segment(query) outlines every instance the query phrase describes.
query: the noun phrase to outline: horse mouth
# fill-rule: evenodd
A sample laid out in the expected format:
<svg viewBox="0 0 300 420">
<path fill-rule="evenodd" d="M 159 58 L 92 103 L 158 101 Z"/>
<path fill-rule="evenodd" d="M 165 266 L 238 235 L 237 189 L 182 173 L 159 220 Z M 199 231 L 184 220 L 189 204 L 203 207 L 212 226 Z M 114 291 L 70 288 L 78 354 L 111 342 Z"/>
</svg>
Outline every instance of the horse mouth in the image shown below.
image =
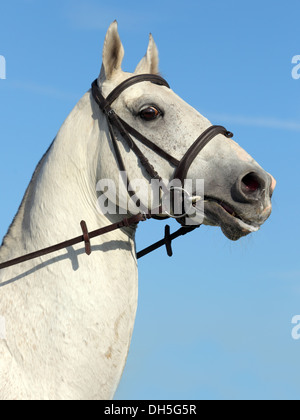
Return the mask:
<svg viewBox="0 0 300 420">
<path fill-rule="evenodd" d="M 242 237 L 254 232 L 258 231 L 260 229 L 260 225 L 256 223 L 246 220 L 239 215 L 236 209 L 235 209 L 230 205 L 222 200 L 210 197 L 205 197 L 204 206 L 205 204 L 205 217 L 209 224 L 220 226 L 225 236 L 231 240 L 236 241 Z"/>
</svg>

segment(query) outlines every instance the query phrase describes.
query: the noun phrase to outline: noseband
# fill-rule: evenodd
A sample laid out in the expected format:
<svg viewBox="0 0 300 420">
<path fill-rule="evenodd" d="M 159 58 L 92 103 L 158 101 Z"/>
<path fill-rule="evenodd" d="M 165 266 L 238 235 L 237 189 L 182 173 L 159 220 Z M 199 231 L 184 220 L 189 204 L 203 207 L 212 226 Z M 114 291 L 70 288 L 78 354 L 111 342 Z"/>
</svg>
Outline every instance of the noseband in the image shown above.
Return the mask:
<svg viewBox="0 0 300 420">
<path fill-rule="evenodd" d="M 92 84 L 92 95 L 99 107 L 106 117 L 113 146 L 120 171 L 127 172 L 124 163 L 119 146 L 119 141 L 115 134 L 114 128 L 118 131 L 126 142 L 128 147 L 133 151 L 145 169 L 152 179 L 158 179 L 162 184 L 162 179 L 141 150 L 134 141 L 133 137 L 167 161 L 176 168 L 173 176 L 173 180 L 179 180 L 183 186 L 190 167 L 199 154 L 208 143 L 216 136 L 221 134 L 228 138 L 232 138 L 233 134 L 225 129 L 224 126 L 214 125 L 205 130 L 196 140 L 187 151 L 180 161 L 172 156 L 156 144 L 144 136 L 128 124 L 116 113 L 112 107 L 113 102 L 118 98 L 123 91 L 137 83 L 148 82 L 171 89 L 169 85 L 165 79 L 158 75 L 148 74 L 143 74 L 134 76 L 126 80 L 115 88 L 106 98 L 102 95 L 96 79 Z M 175 218 L 183 225 L 182 218 Z M 132 196 L 135 194 L 128 190 L 128 193 Z M 129 185 L 128 176 L 127 181 Z"/>
</svg>

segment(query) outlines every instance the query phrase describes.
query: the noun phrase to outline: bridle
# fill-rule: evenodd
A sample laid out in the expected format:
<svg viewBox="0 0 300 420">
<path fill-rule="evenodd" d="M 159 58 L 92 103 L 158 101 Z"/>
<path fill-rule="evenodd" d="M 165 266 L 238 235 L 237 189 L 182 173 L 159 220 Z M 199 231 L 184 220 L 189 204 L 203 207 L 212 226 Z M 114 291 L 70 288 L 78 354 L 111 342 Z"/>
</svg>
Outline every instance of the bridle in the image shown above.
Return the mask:
<svg viewBox="0 0 300 420">
<path fill-rule="evenodd" d="M 106 118 L 113 146 L 118 164 L 119 170 L 127 173 L 119 146 L 120 141 L 115 133 L 114 128 L 119 132 L 121 136 L 125 141 L 129 149 L 133 151 L 148 174 L 151 179 L 157 179 L 163 185 L 163 181 L 161 177 L 147 158 L 134 141 L 133 137 L 137 139 L 143 144 L 167 161 L 176 168 L 172 179 L 179 181 L 179 185 L 183 185 L 189 169 L 196 158 L 202 150 L 216 135 L 221 134 L 228 138 L 232 138 L 233 134 L 225 129 L 224 126 L 214 125 L 205 130 L 196 140 L 188 150 L 180 161 L 172 156 L 156 144 L 147 138 L 122 119 L 115 111 L 112 106 L 115 100 L 128 88 L 138 83 L 148 82 L 171 89 L 169 85 L 165 79 L 158 75 L 152 74 L 143 74 L 134 76 L 126 80 L 115 88 L 106 98 L 102 95 L 97 79 L 92 83 L 92 94 L 94 99 Z M 182 225 L 185 225 L 184 209 L 181 217 L 176 216 L 176 220 Z M 135 195 L 135 192 L 130 191 L 127 187 L 128 195 Z M 149 208 L 146 214 L 152 214 Z M 127 174 L 127 184 L 131 183 L 130 182 Z"/>
<path fill-rule="evenodd" d="M 123 160 L 119 145 L 121 141 L 115 134 L 115 129 L 125 141 L 128 147 L 133 151 L 143 167 L 147 172 L 151 179 L 156 179 L 162 182 L 162 179 L 151 164 L 147 158 L 137 145 L 133 137 L 138 140 L 143 144 L 175 167 L 173 178 L 179 180 L 183 186 L 189 169 L 196 158 L 206 145 L 217 135 L 221 134 L 228 138 L 232 138 L 233 134 L 225 129 L 223 126 L 213 125 L 204 131 L 195 141 L 182 158 L 181 160 L 176 159 L 156 144 L 144 136 L 119 117 L 112 107 L 113 102 L 120 96 L 120 94 L 128 88 L 138 83 L 149 82 L 170 89 L 169 85 L 160 75 L 146 74 L 134 76 L 126 80 L 115 88 L 105 99 L 98 85 L 97 78 L 92 84 L 92 96 L 105 116 L 108 126 L 111 139 L 120 171 L 127 172 Z M 74 245 L 79 243 L 84 242 L 86 255 L 90 255 L 92 251 L 90 239 L 106 234 L 115 230 L 133 226 L 141 222 L 154 217 L 150 210 L 148 213 L 140 213 L 108 226 L 89 232 L 85 221 L 81 221 L 82 235 L 64 242 L 49 247 L 14 259 L 0 264 L 0 270 L 39 257 L 43 256 Z M 170 229 L 168 225 L 165 228 L 165 234 L 164 239 L 154 244 L 137 254 L 137 258 L 140 258 L 155 250 L 165 245 L 169 256 L 173 255 L 171 244 L 174 239 L 191 232 L 200 226 L 185 226 L 184 217 L 175 219 L 183 226 L 176 232 L 170 235 Z M 10 281 L 0 284 L 0 288 L 11 282 Z"/>
</svg>

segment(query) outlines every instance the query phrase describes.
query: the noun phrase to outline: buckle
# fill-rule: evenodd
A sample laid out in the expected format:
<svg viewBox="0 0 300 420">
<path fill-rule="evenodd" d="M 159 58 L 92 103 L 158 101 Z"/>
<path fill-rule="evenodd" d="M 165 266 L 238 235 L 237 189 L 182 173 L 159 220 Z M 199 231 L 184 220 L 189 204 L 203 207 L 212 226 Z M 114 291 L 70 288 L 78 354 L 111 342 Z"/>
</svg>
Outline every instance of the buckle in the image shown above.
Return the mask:
<svg viewBox="0 0 300 420">
<path fill-rule="evenodd" d="M 115 111 L 111 108 L 108 110 L 105 109 L 105 113 L 108 118 L 111 119 L 116 115 Z"/>
</svg>

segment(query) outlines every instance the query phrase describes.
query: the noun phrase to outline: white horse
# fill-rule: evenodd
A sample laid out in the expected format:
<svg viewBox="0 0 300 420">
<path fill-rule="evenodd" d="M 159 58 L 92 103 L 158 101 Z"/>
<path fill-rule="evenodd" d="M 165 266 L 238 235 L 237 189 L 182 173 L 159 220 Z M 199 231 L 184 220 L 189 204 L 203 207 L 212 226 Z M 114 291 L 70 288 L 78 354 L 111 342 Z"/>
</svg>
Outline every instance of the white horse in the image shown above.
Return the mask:
<svg viewBox="0 0 300 420">
<path fill-rule="evenodd" d="M 135 320 L 138 294 L 138 274 L 135 247 L 135 229 L 131 226 L 92 240 L 92 255 L 87 258 L 82 244 L 0 271 L 0 312 L 2 331 L 0 338 L 0 399 L 111 399 L 115 393 L 125 365 Z M 96 186 L 98 181 L 105 178 L 118 182 L 119 170 L 105 117 L 88 90 L 65 121 L 50 148 L 38 164 L 17 214 L 3 242 L 0 252 L 0 262 L 5 261 L 80 235 L 80 220 L 85 220 L 90 231 L 124 218 L 124 215 L 103 215 L 98 211 Z M 189 169 L 189 179 L 205 179 L 205 224 L 219 225 L 230 239 L 236 239 L 258 229 L 271 213 L 271 197 L 276 182 L 242 149 L 230 139 L 218 134 L 197 157 Z M 183 101 L 170 89 L 146 81 L 130 87 L 117 98 L 113 106 L 121 117 L 169 153 L 180 160 L 196 138 L 211 125 L 209 121 Z M 121 67 L 124 51 L 119 36 L 116 21 L 107 32 L 103 52 L 103 64 L 97 84 L 105 97 L 119 84 L 135 74 L 158 73 L 158 51 L 151 35 L 147 53 L 137 67 L 134 74 L 122 72 Z M 147 178 L 142 166 L 136 157 L 120 138 L 122 156 L 130 177 L 134 179 Z M 171 179 L 175 168 L 144 145 L 139 146 L 164 179 Z M 153 117 L 150 122 L 141 117 L 142 112 L 148 112 L 150 107 Z M 142 196 L 148 192 L 140 191 Z"/>
</svg>

